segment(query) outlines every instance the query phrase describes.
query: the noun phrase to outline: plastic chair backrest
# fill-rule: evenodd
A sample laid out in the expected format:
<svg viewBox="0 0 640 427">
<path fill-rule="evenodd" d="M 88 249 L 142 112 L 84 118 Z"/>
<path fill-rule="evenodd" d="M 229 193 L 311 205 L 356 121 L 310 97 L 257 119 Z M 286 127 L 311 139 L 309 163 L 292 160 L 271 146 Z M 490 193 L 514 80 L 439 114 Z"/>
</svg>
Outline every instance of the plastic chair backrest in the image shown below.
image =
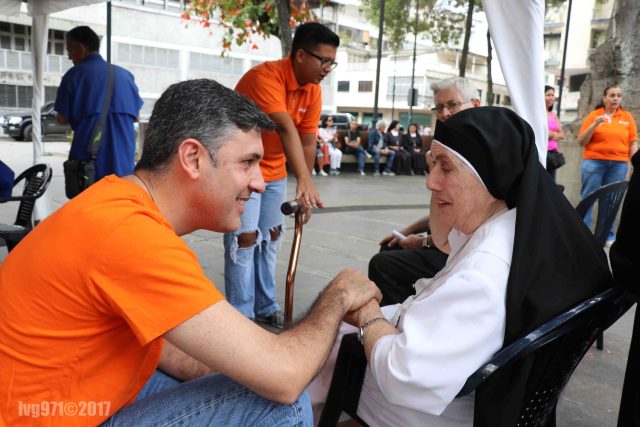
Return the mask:
<svg viewBox="0 0 640 427">
<path fill-rule="evenodd" d="M 595 238 L 600 245 L 604 247 L 606 243 L 608 234 L 615 219 L 624 197 L 628 185 L 628 181 L 620 181 L 603 186 L 586 197 L 575 208 L 577 212 L 583 219 L 589 209 L 597 203 L 598 205 L 598 211 L 594 233 Z"/>
<path fill-rule="evenodd" d="M 633 295 L 616 288 L 612 288 L 585 301 L 545 323 L 535 330 L 506 347 L 498 353 L 488 362 L 469 377 L 458 396 L 463 396 L 473 391 L 486 381 L 491 381 L 491 377 L 502 368 L 527 358 L 532 359 L 533 367 L 528 379 L 527 392 L 520 407 L 518 425 L 525 426 L 536 426 L 545 425 L 555 418 L 555 409 L 561 393 L 575 369 L 598 335 L 623 315 L 635 302 Z"/>
<path fill-rule="evenodd" d="M 7 198 L 2 198 L 0 201 L 4 202 L 9 201 L 20 201 L 15 224 L 27 228 L 33 228 L 33 212 L 35 204 L 35 200 L 42 196 L 46 190 L 52 178 L 52 171 L 50 166 L 46 164 L 37 164 L 23 171 L 14 181 L 14 188 L 24 179 L 24 184 L 23 191 L 21 196 L 14 196 Z"/>
</svg>

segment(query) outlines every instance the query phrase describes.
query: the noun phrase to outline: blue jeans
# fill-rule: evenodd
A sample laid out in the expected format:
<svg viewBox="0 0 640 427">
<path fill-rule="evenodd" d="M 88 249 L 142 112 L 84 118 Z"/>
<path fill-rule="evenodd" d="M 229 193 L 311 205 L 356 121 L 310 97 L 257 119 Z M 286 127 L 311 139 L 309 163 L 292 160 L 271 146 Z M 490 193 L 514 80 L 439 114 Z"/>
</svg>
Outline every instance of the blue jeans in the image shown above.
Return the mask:
<svg viewBox="0 0 640 427">
<path fill-rule="evenodd" d="M 345 148 L 345 153 L 348 154 L 356 154 L 358 158 L 358 172 L 363 172 L 365 167 L 366 153 L 365 149 L 361 146 L 359 146 L 355 149 L 351 147 L 347 146 Z"/>
<path fill-rule="evenodd" d="M 394 159 L 396 155 L 396 151 L 392 150 L 389 150 L 385 167 L 385 172 L 391 172 Z M 374 157 L 374 170 L 375 172 L 379 172 L 380 168 L 379 168 L 381 153 L 380 151 L 374 151 L 373 155 Z"/>
<path fill-rule="evenodd" d="M 215 374 L 182 383 L 157 370 L 140 393 L 136 401 L 122 408 L 100 426 L 106 427 L 127 426 L 249 426 L 313 426 L 313 418 L 309 399 L 305 391 L 292 405 L 283 405 L 263 398 L 236 382 L 220 374 Z"/>
<path fill-rule="evenodd" d="M 627 162 L 619 161 L 585 159 L 582 163 L 581 168 L 581 177 L 582 181 L 581 196 L 581 200 L 585 198 L 589 195 L 603 186 L 615 182 L 622 181 L 626 178 L 627 170 Z M 592 211 L 590 208 L 583 219 L 585 223 L 591 230 L 592 222 Z M 613 225 L 608 235 L 608 240 L 615 240 Z"/>
<path fill-rule="evenodd" d="M 280 309 L 275 296 L 276 283 L 275 278 L 277 248 L 284 232 L 284 217 L 280 210 L 280 206 L 285 200 L 287 185 L 287 179 L 283 179 L 266 183 L 265 193 L 252 193 L 250 200 L 245 203 L 239 231 L 224 234 L 225 260 L 225 290 L 227 301 L 247 317 L 252 318 L 256 316 L 265 317 Z M 257 231 L 256 241 L 252 246 L 242 248 L 237 245 L 239 234 Z M 271 240 L 269 229 L 279 229 L 279 237 L 275 240 Z"/>
</svg>

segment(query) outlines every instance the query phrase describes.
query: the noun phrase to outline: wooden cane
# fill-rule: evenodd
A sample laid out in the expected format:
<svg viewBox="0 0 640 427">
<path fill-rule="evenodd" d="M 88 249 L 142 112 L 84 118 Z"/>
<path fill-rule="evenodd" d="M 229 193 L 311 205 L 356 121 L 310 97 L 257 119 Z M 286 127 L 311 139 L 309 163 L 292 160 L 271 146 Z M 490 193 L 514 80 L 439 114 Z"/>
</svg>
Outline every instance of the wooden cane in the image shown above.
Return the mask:
<svg viewBox="0 0 640 427">
<path fill-rule="evenodd" d="M 294 284 L 299 252 L 303 226 L 302 213 L 299 202 L 295 200 L 284 202 L 281 206 L 281 212 L 285 215 L 295 214 L 295 227 L 289 263 L 287 272 L 285 294 L 285 309 L 284 324 L 286 328 L 292 323 L 292 316 L 294 292 Z"/>
</svg>

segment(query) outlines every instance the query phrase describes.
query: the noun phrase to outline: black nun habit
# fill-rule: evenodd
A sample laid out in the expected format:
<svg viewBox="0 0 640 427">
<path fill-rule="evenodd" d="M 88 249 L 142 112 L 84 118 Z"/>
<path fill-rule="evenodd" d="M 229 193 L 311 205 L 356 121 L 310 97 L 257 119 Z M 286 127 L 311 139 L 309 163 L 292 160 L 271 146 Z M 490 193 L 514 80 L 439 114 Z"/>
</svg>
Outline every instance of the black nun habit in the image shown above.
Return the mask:
<svg viewBox="0 0 640 427">
<path fill-rule="evenodd" d="M 568 201 L 559 190 L 539 161 L 533 131 L 527 122 L 509 109 L 496 107 L 481 107 L 461 111 L 444 122 L 437 123 L 434 139 L 458 152 L 475 168 L 490 193 L 496 198 L 505 201 L 509 209 L 517 208 L 514 246 L 506 296 L 506 325 L 504 346 L 525 335 L 541 324 L 578 303 L 612 286 L 612 280 L 605 254 Z M 515 426 L 525 390 L 534 385 L 537 379 L 529 363 L 520 362 L 494 376 L 477 390 L 473 426 Z"/>
</svg>

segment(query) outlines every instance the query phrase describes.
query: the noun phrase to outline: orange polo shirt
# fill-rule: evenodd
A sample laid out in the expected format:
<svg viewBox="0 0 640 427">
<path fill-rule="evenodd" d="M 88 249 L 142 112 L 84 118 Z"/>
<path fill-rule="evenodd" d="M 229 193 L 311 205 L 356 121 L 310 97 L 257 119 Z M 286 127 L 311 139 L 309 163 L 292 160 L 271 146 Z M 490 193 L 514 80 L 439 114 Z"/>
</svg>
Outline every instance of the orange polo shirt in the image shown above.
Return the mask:
<svg viewBox="0 0 640 427">
<path fill-rule="evenodd" d="M 320 84 L 308 83 L 302 86 L 298 84 L 294 74 L 291 59 L 288 57 L 280 60 L 265 62 L 251 69 L 241 78 L 236 87 L 236 91 L 246 96 L 254 101 L 262 111 L 268 115 L 281 112 L 287 112 L 300 134 L 315 134 L 317 130 L 317 124 L 320 117 L 322 105 Z M 264 157 L 260 163 L 261 168 L 265 181 L 272 182 L 286 177 L 286 159 L 279 136 L 275 131 L 264 131 L 262 137 L 264 152 Z"/>
<path fill-rule="evenodd" d="M 627 111 L 619 108 L 615 114 L 611 117 L 611 123 L 605 121 L 596 127 L 591 138 L 585 147 L 583 157 L 584 159 L 599 160 L 628 161 L 630 157 L 630 144 L 637 140 L 637 131 L 636 124 L 631 114 Z M 590 113 L 584 120 L 578 133 L 583 132 L 595 121 L 597 117 L 605 114 L 604 108 L 598 108 Z"/>
<path fill-rule="evenodd" d="M 203 273 L 195 254 L 175 232 L 147 194 L 138 186 L 112 175 L 106 177 L 66 204 L 37 226 L 8 256 L 0 267 L 0 421 L 8 426 L 32 425 L 51 426 L 96 426 L 134 400 L 159 363 L 164 333 L 224 298 Z"/>
</svg>

